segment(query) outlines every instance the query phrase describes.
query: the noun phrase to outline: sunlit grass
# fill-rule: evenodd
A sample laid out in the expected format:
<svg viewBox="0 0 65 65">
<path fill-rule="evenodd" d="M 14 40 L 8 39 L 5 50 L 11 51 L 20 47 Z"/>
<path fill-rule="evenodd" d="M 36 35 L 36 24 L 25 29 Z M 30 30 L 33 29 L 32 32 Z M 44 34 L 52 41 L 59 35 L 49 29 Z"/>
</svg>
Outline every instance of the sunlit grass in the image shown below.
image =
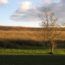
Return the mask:
<svg viewBox="0 0 65 65">
<path fill-rule="evenodd" d="M 41 49 L 43 50 L 39 49 L 38 50 L 36 49 L 37 50 L 33 49 L 35 50 L 31 49 L 0 49 L 0 55 L 36 55 L 43 54 L 47 54 L 45 53 L 49 51 L 47 50 L 45 50 Z"/>
<path fill-rule="evenodd" d="M 48 49 L 0 49 L 0 55 L 49 55 L 47 54 L 51 51 Z M 54 51 L 54 55 L 65 55 L 65 49 L 55 49 Z"/>
<path fill-rule="evenodd" d="M 65 55 L 65 49 L 55 49 L 54 52 L 54 54 L 63 55 Z"/>
</svg>

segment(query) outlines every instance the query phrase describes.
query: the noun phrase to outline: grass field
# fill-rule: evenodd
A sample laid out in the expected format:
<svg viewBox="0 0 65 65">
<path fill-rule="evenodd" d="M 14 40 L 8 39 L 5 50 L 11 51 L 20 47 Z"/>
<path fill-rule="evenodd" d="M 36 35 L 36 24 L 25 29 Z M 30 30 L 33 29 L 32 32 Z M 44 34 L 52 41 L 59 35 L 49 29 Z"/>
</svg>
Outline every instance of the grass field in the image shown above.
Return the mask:
<svg viewBox="0 0 65 65">
<path fill-rule="evenodd" d="M 48 54 L 50 51 L 50 49 L 0 49 L 0 55 L 50 55 Z M 65 49 L 55 49 L 54 51 L 54 55 L 65 55 Z"/>
<path fill-rule="evenodd" d="M 34 40 L 34 41 L 41 41 L 45 39 L 44 35 L 46 35 L 47 38 L 47 33 L 45 28 L 42 29 L 42 28 L 26 28 L 26 27 L 23 28 L 23 27 L 20 28 L 19 27 L 6 27 L 4 26 L 4 27 L 0 27 L 0 40 Z M 53 31 L 55 31 L 55 33 L 52 34 L 55 35 L 55 38 L 56 40 L 65 40 L 65 28 L 54 28 L 54 29 L 52 27 Z M 46 34 L 45 34 L 46 33 Z"/>
<path fill-rule="evenodd" d="M 50 47 L 46 47 L 46 50 L 45 48 L 44 50 L 45 46 L 44 48 L 40 48 L 40 46 L 39 48 L 35 47 L 34 49 L 35 44 L 37 46 L 39 46 L 39 44 L 38 42 L 41 41 L 45 38 L 43 37 L 42 33 L 43 33 L 42 29 L 36 29 L 22 28 L 15 28 L 17 27 L 13 28 L 5 27 L 0 27 L 0 65 L 65 65 L 65 49 L 56 49 L 54 50 L 54 54 L 53 55 L 49 54 L 50 50 L 51 49 L 47 49 L 48 48 Z M 60 29 L 62 30 L 57 31 L 61 33 L 57 38 L 62 39 L 60 40 L 64 40 L 62 47 L 63 48 L 65 48 L 65 43 L 64 45 L 65 41 L 65 29 Z M 24 44 L 31 45 L 29 46 L 34 48 L 30 48 L 28 47 L 29 48 L 23 47 L 26 45 Z M 16 49 L 11 49 L 13 48 L 18 48 Z M 44 45 L 46 46 L 45 43 Z M 37 42 L 35 41 L 39 41 Z M 33 42 L 33 46 L 32 44 Z M 42 44 L 41 42 L 40 44 Z M 43 47 L 42 45 L 41 47 Z M 30 41 L 31 40 L 33 41 Z M 10 49 L 7 49 L 8 48 Z"/>
<path fill-rule="evenodd" d="M 54 55 L 51 55 L 47 53 L 51 50 L 45 49 L 0 49 L 0 65 L 65 65 L 65 49 L 55 49 L 54 51 Z"/>
<path fill-rule="evenodd" d="M 63 55 L 35 55 L 37 56 L 29 55 L 18 55 L 20 56 L 14 55 L 1 55 L 0 58 L 0 65 L 65 65 L 65 56 Z"/>
</svg>

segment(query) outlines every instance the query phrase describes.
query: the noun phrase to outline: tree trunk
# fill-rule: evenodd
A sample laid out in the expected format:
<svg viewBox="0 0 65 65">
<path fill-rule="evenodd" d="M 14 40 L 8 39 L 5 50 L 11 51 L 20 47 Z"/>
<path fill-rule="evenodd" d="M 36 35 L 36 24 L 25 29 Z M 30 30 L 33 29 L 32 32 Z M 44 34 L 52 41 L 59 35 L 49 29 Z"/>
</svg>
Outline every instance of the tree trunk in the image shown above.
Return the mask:
<svg viewBox="0 0 65 65">
<path fill-rule="evenodd" d="M 51 49 L 50 54 L 53 54 L 54 52 L 54 41 L 51 41 Z"/>
</svg>

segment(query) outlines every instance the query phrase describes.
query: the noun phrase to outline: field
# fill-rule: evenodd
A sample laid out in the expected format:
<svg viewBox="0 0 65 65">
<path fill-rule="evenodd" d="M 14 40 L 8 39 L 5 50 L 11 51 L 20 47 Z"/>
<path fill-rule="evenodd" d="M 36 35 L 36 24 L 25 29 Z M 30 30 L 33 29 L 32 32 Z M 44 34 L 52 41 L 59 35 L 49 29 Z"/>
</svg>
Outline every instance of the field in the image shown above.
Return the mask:
<svg viewBox="0 0 65 65">
<path fill-rule="evenodd" d="M 0 27 L 0 40 L 28 40 L 39 41 L 43 41 L 44 39 L 44 34 L 46 33 L 46 29 L 45 28 L 41 29 L 43 28 L 32 28 L 18 27 Z M 52 34 L 57 36 L 54 38 L 57 40 L 65 40 L 65 29 L 63 28 L 51 28 L 56 32 Z"/>
<path fill-rule="evenodd" d="M 0 65 L 65 65 L 65 56 L 63 55 L 37 55 L 35 56 L 31 55 L 18 55 L 20 56 L 12 55 L 14 56 L 8 55 L 6 55 L 2 56 L 1 54 L 0 59 Z"/>
<path fill-rule="evenodd" d="M 51 49 L 36 49 L 38 48 L 34 49 L 30 48 L 32 49 L 0 49 L 0 55 L 51 55 L 49 54 L 50 50 Z M 53 56 L 54 55 L 65 55 L 65 49 L 56 49 L 55 48 Z"/>
<path fill-rule="evenodd" d="M 0 65 L 19 65 L 17 64 L 22 65 L 65 65 L 65 49 L 55 49 L 54 53 L 55 54 L 51 55 L 47 53 L 51 50 L 45 49 L 0 49 Z"/>
<path fill-rule="evenodd" d="M 65 65 L 65 29 L 63 28 L 55 28 L 55 33 L 52 35 L 55 35 L 56 33 L 55 41 L 56 39 L 55 43 L 56 41 L 56 46 L 54 50 L 54 53 L 53 54 L 49 54 L 50 50 L 49 42 L 45 42 L 44 39 L 45 41 L 44 35 L 44 31 L 47 29 L 35 28 L 29 28 L 13 27 L 2 27 L 4 26 L 0 27 L 0 65 Z M 59 32 L 59 36 L 58 34 Z"/>
<path fill-rule="evenodd" d="M 45 47 L 46 43 L 45 43 L 45 40 L 46 38 L 45 37 L 47 37 L 47 35 L 46 36 L 43 34 L 46 33 L 46 29 L 45 28 L 42 29 L 42 28 L 25 28 L 25 27 L 4 27 L 4 26 L 2 26 L 0 27 L 0 48 L 22 48 L 22 46 L 29 45 L 29 46 L 44 46 Z M 55 36 L 54 40 L 56 40 L 56 43 L 59 43 L 60 46 L 65 46 L 64 42 L 65 43 L 65 29 L 64 28 L 52 28 L 52 30 L 54 30 L 55 31 L 55 33 L 51 34 Z M 49 41 L 48 44 L 49 44 Z M 44 36 L 45 36 L 45 37 Z"/>
</svg>

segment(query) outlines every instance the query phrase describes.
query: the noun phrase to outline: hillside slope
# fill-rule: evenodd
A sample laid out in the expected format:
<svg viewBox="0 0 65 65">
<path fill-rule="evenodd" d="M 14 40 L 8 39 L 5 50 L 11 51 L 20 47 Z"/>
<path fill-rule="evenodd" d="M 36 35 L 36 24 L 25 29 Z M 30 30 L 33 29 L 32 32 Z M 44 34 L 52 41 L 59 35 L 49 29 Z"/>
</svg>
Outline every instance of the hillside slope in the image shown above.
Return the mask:
<svg viewBox="0 0 65 65">
<path fill-rule="evenodd" d="M 45 28 L 41 29 L 43 28 L 33 28 L 19 27 L 10 27 L 0 26 L 0 40 L 28 40 L 41 41 L 45 39 L 44 35 L 46 32 L 45 33 L 46 29 Z M 52 34 L 55 35 L 55 39 L 60 40 L 65 40 L 65 28 L 52 28 L 52 30 L 56 31 Z"/>
</svg>

